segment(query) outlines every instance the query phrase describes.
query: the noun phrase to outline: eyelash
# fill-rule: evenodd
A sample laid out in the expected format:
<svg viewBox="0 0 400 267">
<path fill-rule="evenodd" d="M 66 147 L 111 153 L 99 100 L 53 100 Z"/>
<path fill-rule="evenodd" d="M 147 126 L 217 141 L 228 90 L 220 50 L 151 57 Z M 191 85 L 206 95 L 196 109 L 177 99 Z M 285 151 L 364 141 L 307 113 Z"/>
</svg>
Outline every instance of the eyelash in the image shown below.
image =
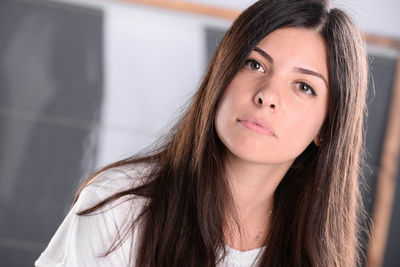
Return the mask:
<svg viewBox="0 0 400 267">
<path fill-rule="evenodd" d="M 296 82 L 296 85 L 303 85 L 301 86 L 295 86 L 299 88 L 298 89 L 306 94 L 310 94 L 305 92 L 309 91 L 310 91 L 313 96 L 317 96 L 317 95 L 314 89 L 308 84 L 304 82 Z M 302 89 L 302 86 L 306 86 L 307 88 L 307 90 L 305 91 Z"/>
</svg>

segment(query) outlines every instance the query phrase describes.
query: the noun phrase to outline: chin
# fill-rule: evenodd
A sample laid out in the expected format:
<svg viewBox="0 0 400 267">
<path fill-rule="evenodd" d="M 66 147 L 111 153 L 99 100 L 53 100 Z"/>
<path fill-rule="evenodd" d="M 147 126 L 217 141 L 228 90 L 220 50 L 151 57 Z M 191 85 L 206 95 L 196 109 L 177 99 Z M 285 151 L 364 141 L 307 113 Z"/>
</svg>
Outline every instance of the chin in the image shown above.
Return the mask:
<svg viewBox="0 0 400 267">
<path fill-rule="evenodd" d="M 231 158 L 232 156 L 235 161 L 242 161 L 247 163 L 260 164 L 274 164 L 279 163 L 276 158 L 277 157 L 273 157 L 267 156 L 264 152 L 263 154 L 255 153 L 253 152 L 255 151 L 241 151 L 237 149 L 232 150 L 234 151 L 228 149 L 230 153 Z"/>
</svg>

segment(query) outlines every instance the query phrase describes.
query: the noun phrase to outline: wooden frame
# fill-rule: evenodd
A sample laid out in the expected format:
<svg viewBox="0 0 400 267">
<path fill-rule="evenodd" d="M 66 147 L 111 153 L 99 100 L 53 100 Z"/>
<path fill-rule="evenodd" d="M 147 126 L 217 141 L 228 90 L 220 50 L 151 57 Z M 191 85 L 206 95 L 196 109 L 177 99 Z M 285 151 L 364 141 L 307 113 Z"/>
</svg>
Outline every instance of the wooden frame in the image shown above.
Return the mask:
<svg viewBox="0 0 400 267">
<path fill-rule="evenodd" d="M 381 165 L 378 176 L 374 206 L 373 211 L 373 226 L 371 230 L 371 237 L 369 241 L 369 246 L 367 254 L 367 266 L 374 267 L 382 266 L 383 262 L 394 199 L 396 187 L 396 179 L 398 168 L 397 164 L 398 160 L 400 144 L 400 122 L 397 117 L 400 113 L 400 56 L 398 56 L 390 106 L 387 125 L 381 158 Z M 200 15 L 206 15 L 229 20 L 233 20 L 238 17 L 241 11 L 237 10 L 182 1 L 176 0 L 118 0 L 136 4 L 140 4 Z M 381 36 L 370 34 L 365 34 L 365 39 L 368 44 L 390 49 L 395 49 L 400 53 L 400 40 L 393 39 Z"/>
<path fill-rule="evenodd" d="M 189 13 L 200 15 L 206 15 L 229 20 L 233 20 L 239 15 L 241 11 L 237 10 L 207 5 L 177 0 L 118 0 L 124 2 L 128 2 L 136 4 L 140 4 L 162 8 Z"/>
</svg>

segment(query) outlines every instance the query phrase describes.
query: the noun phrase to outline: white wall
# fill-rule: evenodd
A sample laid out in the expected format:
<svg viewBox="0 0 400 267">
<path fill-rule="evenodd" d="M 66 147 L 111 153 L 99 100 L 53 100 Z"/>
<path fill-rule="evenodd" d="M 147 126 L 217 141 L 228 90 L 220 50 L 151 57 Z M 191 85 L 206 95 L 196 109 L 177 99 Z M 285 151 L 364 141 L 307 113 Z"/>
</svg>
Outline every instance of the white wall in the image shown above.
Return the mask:
<svg viewBox="0 0 400 267">
<path fill-rule="evenodd" d="M 204 26 L 208 24 L 229 27 L 226 21 L 196 17 L 179 13 L 138 6 L 113 5 L 107 7 L 105 25 L 105 57 L 106 93 L 103 108 L 102 124 L 106 130 L 101 132 L 100 147 L 98 159 L 98 165 L 126 156 L 146 146 L 156 139 L 169 127 L 183 105 L 190 99 L 200 82 L 206 66 L 206 51 L 204 35 Z"/>
<path fill-rule="evenodd" d="M 395 38 L 400 39 L 400 1 L 396 0 L 334 0 L 334 6 L 345 9 L 351 15 L 362 30 L 368 33 L 372 33 Z"/>
</svg>

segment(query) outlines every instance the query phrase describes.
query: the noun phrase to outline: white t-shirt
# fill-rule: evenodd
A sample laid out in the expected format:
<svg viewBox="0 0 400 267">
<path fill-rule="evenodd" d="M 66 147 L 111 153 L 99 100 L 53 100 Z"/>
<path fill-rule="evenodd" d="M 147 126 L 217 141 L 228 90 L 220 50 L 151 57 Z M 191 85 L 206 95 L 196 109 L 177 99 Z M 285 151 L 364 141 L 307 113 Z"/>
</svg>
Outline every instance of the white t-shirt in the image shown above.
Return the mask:
<svg viewBox="0 0 400 267">
<path fill-rule="evenodd" d="M 141 173 L 145 172 L 146 168 L 134 165 L 110 169 L 97 176 L 81 193 L 78 200 L 72 208 L 58 229 L 45 250 L 35 262 L 35 266 L 40 267 L 49 266 L 53 267 L 78 266 L 134 266 L 134 258 L 130 262 L 130 256 L 135 258 L 138 246 L 138 231 L 139 227 L 135 227 L 134 234 L 124 230 L 125 220 L 136 217 L 145 203 L 145 199 L 140 197 L 132 199 L 125 197 L 111 203 L 89 215 L 80 216 L 75 213 L 90 207 L 111 195 L 124 189 L 140 184 Z M 226 246 L 227 254 L 223 261 L 219 263 L 217 267 L 242 267 L 255 266 L 264 247 L 243 252 Z M 122 237 L 124 233 L 128 233 L 122 244 L 106 257 L 101 257 L 110 247 L 119 232 Z"/>
</svg>

